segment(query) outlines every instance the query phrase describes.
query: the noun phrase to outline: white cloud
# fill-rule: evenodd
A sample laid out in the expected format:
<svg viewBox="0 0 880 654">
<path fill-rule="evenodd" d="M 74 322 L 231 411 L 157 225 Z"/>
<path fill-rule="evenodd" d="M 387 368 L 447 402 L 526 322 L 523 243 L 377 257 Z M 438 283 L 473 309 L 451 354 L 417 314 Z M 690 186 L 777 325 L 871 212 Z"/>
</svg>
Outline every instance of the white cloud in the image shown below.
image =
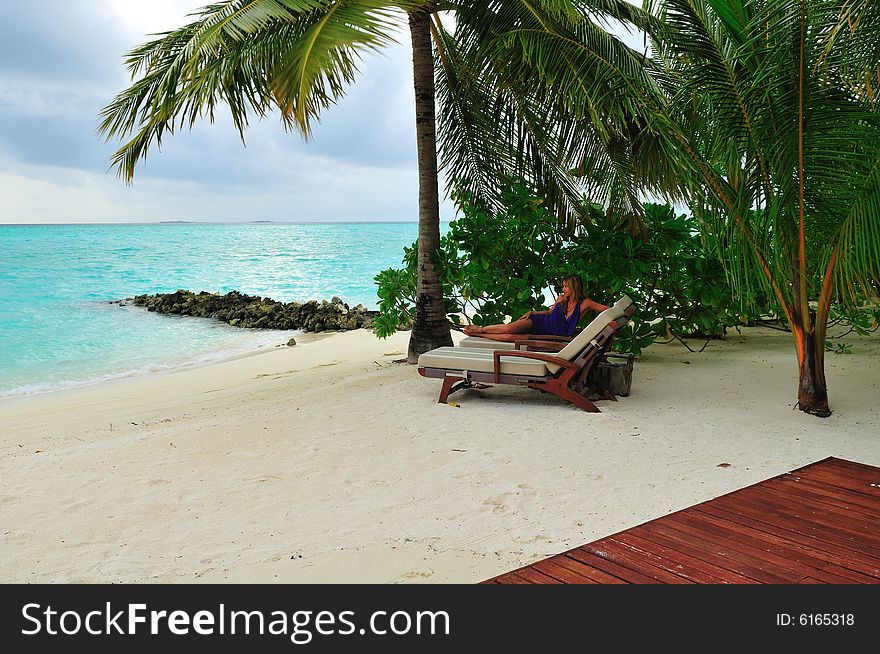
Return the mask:
<svg viewBox="0 0 880 654">
<path fill-rule="evenodd" d="M 206 0 L 109 0 L 109 5 L 112 10 L 120 19 L 123 24 L 130 32 L 140 35 L 150 34 L 168 30 L 182 24 L 187 14 L 209 3 Z"/>
<path fill-rule="evenodd" d="M 15 116 L 39 117 L 46 118 L 93 112 L 95 106 L 106 96 L 108 89 L 103 85 L 95 84 L 39 80 L 25 77 L 5 76 L 0 79 L 0 114 L 8 120 Z"/>
<path fill-rule="evenodd" d="M 100 109 L 129 83 L 121 61 L 125 52 L 157 33 L 182 25 L 187 14 L 206 4 L 208 0 L 43 0 L 37 3 L 12 3 L 0 27 L 0 222 L 127 222 L 173 220 L 415 220 L 417 216 L 417 182 L 413 99 L 408 31 L 403 28 L 397 36 L 401 44 L 365 58 L 359 78 L 337 105 L 325 110 L 309 144 L 283 130 L 276 115 L 251 126 L 245 148 L 222 109 L 216 125 L 205 122 L 166 138 L 161 151 L 153 149 L 129 188 L 108 171 L 108 158 L 119 143 L 104 144 L 96 134 Z M 441 208 L 444 220 L 453 217 L 450 202 Z"/>
<path fill-rule="evenodd" d="M 417 221 L 417 174 L 414 167 L 381 167 L 346 164 L 324 157 L 305 154 L 294 157 L 279 156 L 277 160 L 287 159 L 287 165 L 263 185 L 250 188 L 242 186 L 220 188 L 191 181 L 145 177 L 133 186 L 127 186 L 113 177 L 75 169 L 41 166 L 0 165 L 0 192 L 0 223 L 72 223 L 155 222 L 173 220 L 228 222 L 260 220 L 311 222 L 342 220 L 359 221 Z M 452 206 L 446 205 L 442 214 L 445 220 L 452 218 Z"/>
</svg>

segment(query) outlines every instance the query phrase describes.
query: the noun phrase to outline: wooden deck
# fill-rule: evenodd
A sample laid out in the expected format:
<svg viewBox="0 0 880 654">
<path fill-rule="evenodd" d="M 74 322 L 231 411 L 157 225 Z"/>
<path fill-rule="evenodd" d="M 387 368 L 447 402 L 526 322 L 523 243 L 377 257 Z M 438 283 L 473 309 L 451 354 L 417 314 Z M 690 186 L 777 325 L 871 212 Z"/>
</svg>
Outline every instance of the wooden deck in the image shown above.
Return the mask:
<svg viewBox="0 0 880 654">
<path fill-rule="evenodd" d="M 835 458 L 829 458 L 643 524 L 482 582 L 493 584 L 622 584 L 626 583 L 777 584 L 880 584 L 880 468 Z"/>
</svg>

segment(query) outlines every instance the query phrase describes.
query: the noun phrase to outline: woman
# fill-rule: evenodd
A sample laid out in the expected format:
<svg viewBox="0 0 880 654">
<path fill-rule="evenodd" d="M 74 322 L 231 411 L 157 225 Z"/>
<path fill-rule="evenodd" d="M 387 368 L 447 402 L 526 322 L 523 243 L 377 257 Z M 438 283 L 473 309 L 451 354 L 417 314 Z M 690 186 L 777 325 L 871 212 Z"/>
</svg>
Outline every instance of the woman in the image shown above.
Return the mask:
<svg viewBox="0 0 880 654">
<path fill-rule="evenodd" d="M 476 336 L 499 341 L 513 341 L 522 338 L 522 334 L 542 334 L 572 337 L 581 315 L 588 310 L 605 311 L 608 307 L 584 296 L 582 280 L 579 275 L 569 275 L 562 281 L 562 290 L 556 301 L 549 309 L 542 311 L 531 311 L 512 323 L 483 326 L 470 325 L 464 326 L 464 333 L 470 336 Z"/>
</svg>

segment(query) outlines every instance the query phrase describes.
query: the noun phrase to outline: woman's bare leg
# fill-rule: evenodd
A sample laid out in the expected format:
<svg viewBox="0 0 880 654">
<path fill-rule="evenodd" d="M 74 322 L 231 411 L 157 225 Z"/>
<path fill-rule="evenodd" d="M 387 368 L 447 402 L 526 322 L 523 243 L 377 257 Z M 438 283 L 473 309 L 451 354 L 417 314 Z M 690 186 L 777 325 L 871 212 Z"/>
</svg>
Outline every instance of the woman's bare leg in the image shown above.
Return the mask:
<svg viewBox="0 0 880 654">
<path fill-rule="evenodd" d="M 465 333 L 469 335 L 478 335 L 482 337 L 489 338 L 499 335 L 522 334 L 532 333 L 533 324 L 530 319 L 526 318 L 517 320 L 511 323 L 491 325 L 480 327 L 470 325 L 464 329 Z M 493 340 L 511 340 L 509 339 L 497 338 Z"/>
</svg>

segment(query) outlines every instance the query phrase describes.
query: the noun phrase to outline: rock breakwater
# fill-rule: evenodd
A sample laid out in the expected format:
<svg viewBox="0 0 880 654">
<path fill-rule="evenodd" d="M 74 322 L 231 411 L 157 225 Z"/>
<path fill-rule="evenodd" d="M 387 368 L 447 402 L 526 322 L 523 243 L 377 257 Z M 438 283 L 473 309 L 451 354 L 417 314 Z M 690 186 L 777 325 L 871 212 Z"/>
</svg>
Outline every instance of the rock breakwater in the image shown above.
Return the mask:
<svg viewBox="0 0 880 654">
<path fill-rule="evenodd" d="M 179 290 L 173 293 L 138 296 L 115 302 L 119 304 L 141 306 L 152 312 L 219 319 L 235 327 L 283 330 L 297 329 L 306 332 L 338 331 L 372 327 L 373 317 L 379 312 L 367 310 L 361 303 L 352 308 L 337 297 L 330 300 L 284 303 L 272 299 L 249 295 L 234 291 L 225 294 L 202 292 L 197 293 L 187 290 Z"/>
</svg>

